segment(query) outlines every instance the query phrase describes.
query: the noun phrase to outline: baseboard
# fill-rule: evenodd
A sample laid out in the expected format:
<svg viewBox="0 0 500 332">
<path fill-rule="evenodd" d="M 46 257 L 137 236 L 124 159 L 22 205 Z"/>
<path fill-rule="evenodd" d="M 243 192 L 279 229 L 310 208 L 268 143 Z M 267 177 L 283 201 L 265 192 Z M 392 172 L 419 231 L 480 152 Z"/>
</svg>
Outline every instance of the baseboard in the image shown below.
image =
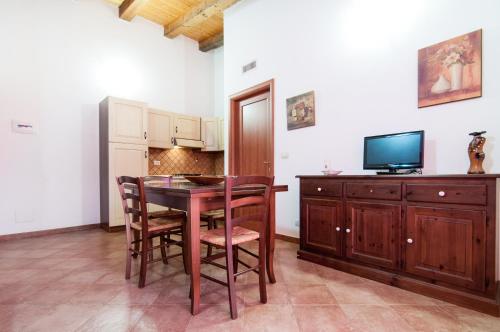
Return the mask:
<svg viewBox="0 0 500 332">
<path fill-rule="evenodd" d="M 3 241 L 14 240 L 19 239 L 32 238 L 50 235 L 79 231 L 86 230 L 95 229 L 100 227 L 100 224 L 89 224 L 87 225 L 75 226 L 69 227 L 52 229 L 20 233 L 10 234 L 4 235 L 0 235 L 0 242 Z"/>
<path fill-rule="evenodd" d="M 111 226 L 110 228 L 109 224 L 100 224 L 100 226 L 98 226 L 107 232 L 111 233 L 120 232 L 125 230 L 125 225 L 115 226 Z"/>
<path fill-rule="evenodd" d="M 500 316 L 500 306 L 496 300 L 482 297 L 457 290 L 425 282 L 402 275 L 400 275 L 369 267 L 360 265 L 337 259 L 299 250 L 298 253 L 298 258 L 316 263 L 336 269 L 345 272 L 387 284 L 396 287 L 451 303 L 474 310 L 498 317 Z"/>
<path fill-rule="evenodd" d="M 300 239 L 295 237 L 279 234 L 275 234 L 275 239 L 282 240 L 287 242 L 296 243 L 294 244 L 299 244 Z"/>
</svg>

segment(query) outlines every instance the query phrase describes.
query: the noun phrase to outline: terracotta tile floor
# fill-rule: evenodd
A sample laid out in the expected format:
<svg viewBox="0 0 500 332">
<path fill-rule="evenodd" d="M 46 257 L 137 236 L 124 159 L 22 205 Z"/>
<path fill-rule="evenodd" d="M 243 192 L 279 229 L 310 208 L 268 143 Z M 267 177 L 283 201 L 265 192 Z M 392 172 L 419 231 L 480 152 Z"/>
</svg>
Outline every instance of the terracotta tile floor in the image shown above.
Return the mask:
<svg viewBox="0 0 500 332">
<path fill-rule="evenodd" d="M 229 316 L 226 288 L 207 281 L 202 282 L 201 314 L 193 317 L 189 314 L 188 278 L 184 273 L 180 259 L 172 259 L 167 266 L 159 262 L 149 268 L 146 289 L 137 289 L 137 261 L 133 267 L 133 278 L 129 281 L 124 280 L 124 233 L 108 234 L 98 229 L 16 241 L 0 242 L 0 331 L 281 331 L 500 331 L 500 319 L 489 316 L 395 288 L 296 259 L 297 245 L 278 241 L 276 252 L 276 271 L 278 282 L 273 285 L 268 284 L 268 304 L 259 304 L 257 275 L 245 275 L 237 279 L 237 291 L 239 318 L 233 322 Z M 204 266 L 206 272 L 222 278 L 224 271 Z"/>
</svg>

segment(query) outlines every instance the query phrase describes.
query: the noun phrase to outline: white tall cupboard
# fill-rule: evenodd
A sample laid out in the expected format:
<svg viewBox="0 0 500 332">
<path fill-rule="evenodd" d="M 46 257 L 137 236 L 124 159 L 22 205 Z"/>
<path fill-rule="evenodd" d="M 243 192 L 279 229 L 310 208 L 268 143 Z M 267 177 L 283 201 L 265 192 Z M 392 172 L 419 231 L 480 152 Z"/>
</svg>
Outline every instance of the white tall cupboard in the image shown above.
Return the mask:
<svg viewBox="0 0 500 332">
<path fill-rule="evenodd" d="M 124 224 L 123 211 L 115 177 L 124 175 L 135 176 L 146 176 L 148 172 L 148 109 L 145 103 L 111 97 L 107 97 L 99 105 L 100 166 L 100 216 L 102 228 L 111 231 L 121 228 Z"/>
</svg>

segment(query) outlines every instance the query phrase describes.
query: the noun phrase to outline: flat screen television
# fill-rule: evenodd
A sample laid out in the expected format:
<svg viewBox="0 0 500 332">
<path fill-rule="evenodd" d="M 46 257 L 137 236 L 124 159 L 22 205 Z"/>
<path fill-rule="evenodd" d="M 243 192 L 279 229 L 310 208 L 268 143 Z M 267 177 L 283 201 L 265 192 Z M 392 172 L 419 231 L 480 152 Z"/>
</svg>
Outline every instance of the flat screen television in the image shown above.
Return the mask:
<svg viewBox="0 0 500 332">
<path fill-rule="evenodd" d="M 379 170 L 389 170 L 390 173 L 396 173 L 398 169 L 416 169 L 423 168 L 424 162 L 424 131 L 414 131 L 408 132 L 364 137 L 364 169 Z"/>
</svg>

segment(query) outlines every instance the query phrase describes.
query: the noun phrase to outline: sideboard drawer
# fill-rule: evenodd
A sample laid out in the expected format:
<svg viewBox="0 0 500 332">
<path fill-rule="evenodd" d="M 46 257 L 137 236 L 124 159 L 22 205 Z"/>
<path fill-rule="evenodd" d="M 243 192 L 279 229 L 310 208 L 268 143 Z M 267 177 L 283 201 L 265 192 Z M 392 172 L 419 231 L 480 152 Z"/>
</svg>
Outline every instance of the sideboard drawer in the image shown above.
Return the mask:
<svg viewBox="0 0 500 332">
<path fill-rule="evenodd" d="M 401 200 L 401 184 L 397 183 L 376 183 L 373 182 L 369 183 L 346 183 L 346 194 L 348 198 L 363 198 L 374 199 L 397 200 Z"/>
<path fill-rule="evenodd" d="M 324 196 L 341 197 L 342 195 L 342 183 L 340 182 L 328 180 L 310 180 L 306 179 L 301 181 L 301 193 L 304 195 Z"/>
<path fill-rule="evenodd" d="M 445 184 L 441 185 L 437 184 L 407 184 L 406 189 L 406 197 L 407 201 L 433 202 L 442 203 L 470 204 L 479 205 L 487 205 L 487 190 L 486 185 L 463 185 Z"/>
</svg>

